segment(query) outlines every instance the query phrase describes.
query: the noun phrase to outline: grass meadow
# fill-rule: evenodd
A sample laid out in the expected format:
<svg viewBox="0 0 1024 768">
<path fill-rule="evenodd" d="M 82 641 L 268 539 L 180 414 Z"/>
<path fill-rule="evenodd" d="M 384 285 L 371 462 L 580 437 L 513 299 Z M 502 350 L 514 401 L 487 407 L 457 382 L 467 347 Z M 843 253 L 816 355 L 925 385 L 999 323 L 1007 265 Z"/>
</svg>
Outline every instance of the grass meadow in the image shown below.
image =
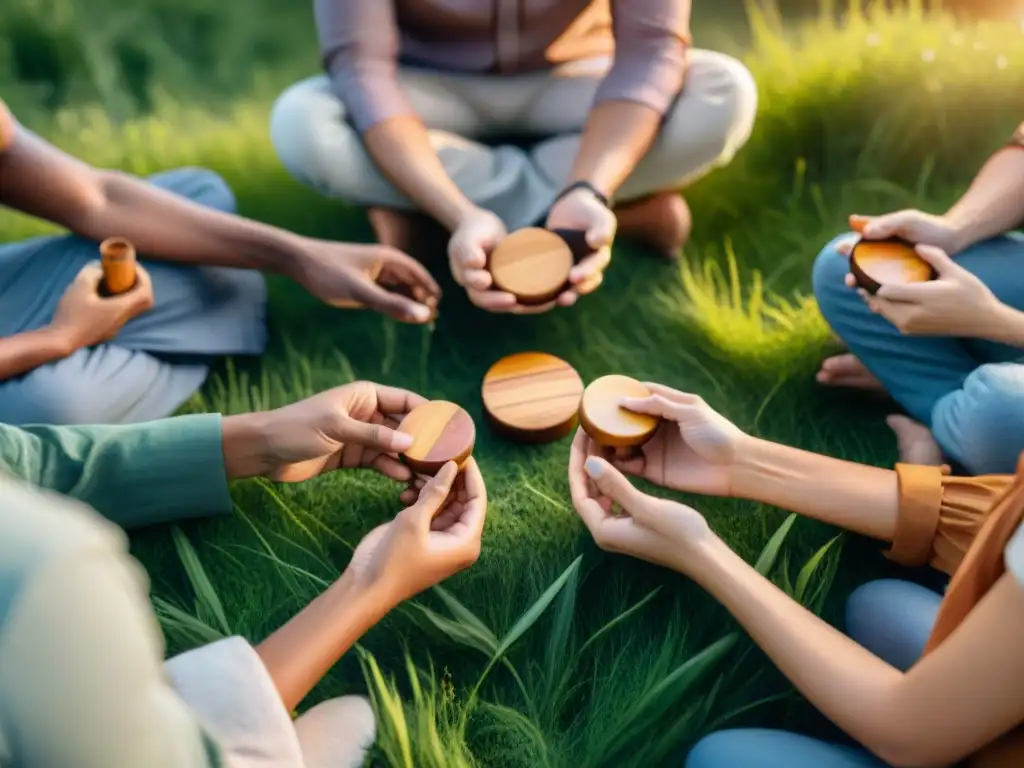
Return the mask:
<svg viewBox="0 0 1024 768">
<path fill-rule="evenodd" d="M 358 377 L 387 382 L 464 404 L 481 426 L 477 453 L 492 499 L 479 565 L 393 613 L 335 668 L 305 705 L 338 693 L 370 691 L 380 719 L 380 739 L 370 763 L 401 768 L 679 766 L 689 745 L 713 728 L 755 725 L 789 727 L 838 738 L 833 729 L 798 697 L 720 607 L 680 576 L 596 550 L 570 508 L 565 470 L 569 441 L 538 447 L 510 446 L 485 428 L 478 394 L 482 374 L 500 355 L 535 348 L 565 357 L 588 379 L 616 371 L 698 393 L 745 429 L 766 438 L 857 461 L 890 466 L 896 451 L 883 423 L 887 405 L 852 393 L 820 391 L 812 374 L 833 343 L 809 293 L 809 267 L 821 246 L 842 229 L 847 216 L 912 206 L 942 212 L 1024 116 L 1024 27 L 1016 21 L 963 22 L 914 1 L 897 9 L 849 7 L 825 0 L 795 22 L 784 22 L 774 3 L 751 3 L 744 13 L 702 20 L 708 38 L 741 54 L 760 84 L 760 114 L 752 139 L 731 164 L 686 191 L 696 225 L 682 264 L 669 266 L 645 252 L 619 246 L 602 289 L 572 310 L 516 319 L 475 311 L 446 278 L 446 302 L 435 331 L 401 326 L 379 317 L 324 308 L 289 283 L 271 283 L 272 346 L 263 360 L 228 360 L 187 409 L 229 413 L 273 407 Z M 232 98 L 183 97 L 170 73 L 140 101 L 125 98 L 124 77 L 89 44 L 84 55 L 95 75 L 85 85 L 65 79 L 64 94 L 19 81 L 8 88 L 27 125 L 88 161 L 144 175 L 183 165 L 210 166 L 230 180 L 244 214 L 300 232 L 363 241 L 370 232 L 362 214 L 302 189 L 289 179 L 274 156 L 267 131 L 270 101 L 289 80 L 316 69 L 312 27 L 286 14 L 279 25 L 309 39 L 289 46 L 266 35 L 265 65 L 237 76 L 229 49 L 211 52 L 210 83 L 246 83 Z M 257 642 L 340 574 L 360 536 L 398 511 L 398 489 L 370 475 L 348 473 L 292 487 L 251 480 L 233 486 L 234 517 L 138 533 L 132 546 L 153 577 L 154 598 L 172 653 L 235 632 Z M 680 497 L 697 507 L 736 550 L 810 607 L 839 621 L 844 598 L 858 583 L 887 574 L 909 575 L 884 562 L 877 545 L 766 506 L 731 500 Z M 0 243 L 48 231 L 38 223 L 0 211 Z M 90 34 L 115 34 L 93 24 Z"/>
</svg>

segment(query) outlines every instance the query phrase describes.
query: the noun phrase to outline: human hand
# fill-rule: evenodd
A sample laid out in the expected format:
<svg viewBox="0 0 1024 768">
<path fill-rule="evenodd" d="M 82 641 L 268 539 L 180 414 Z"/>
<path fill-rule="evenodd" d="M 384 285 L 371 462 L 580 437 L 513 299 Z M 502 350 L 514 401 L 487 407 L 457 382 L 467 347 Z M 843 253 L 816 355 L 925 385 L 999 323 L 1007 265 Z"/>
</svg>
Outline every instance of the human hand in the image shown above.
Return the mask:
<svg viewBox="0 0 1024 768">
<path fill-rule="evenodd" d="M 301 482 L 328 471 L 351 468 L 370 468 L 400 482 L 410 482 L 414 479 L 411 471 L 396 455 L 412 445 L 412 437 L 396 431 L 401 421 L 411 410 L 425 402 L 425 398 L 409 391 L 362 381 L 334 388 L 287 406 L 270 411 L 224 417 L 222 424 L 225 465 L 230 479 L 259 476 L 282 482 Z"/>
<path fill-rule="evenodd" d="M 587 453 L 588 438 L 580 428 L 572 444 L 569 463 L 569 484 L 574 508 L 590 532 L 598 546 L 605 550 L 629 555 L 685 573 L 694 566 L 704 546 L 715 538 L 703 516 L 694 509 L 678 503 L 650 496 L 639 491 L 614 467 L 605 460 Z M 623 514 L 616 514 L 612 505 L 618 505 Z"/>
<path fill-rule="evenodd" d="M 627 458 L 606 457 L 622 471 L 670 489 L 723 497 L 732 496 L 732 474 L 741 449 L 748 436 L 696 395 L 680 392 L 659 384 L 645 383 L 652 395 L 646 398 L 627 398 L 621 403 L 627 410 L 659 417 L 664 420 L 651 440 L 643 445 L 639 456 Z"/>
<path fill-rule="evenodd" d="M 137 281 L 134 287 L 125 293 L 108 297 L 100 296 L 100 286 L 104 276 L 100 262 L 96 261 L 84 266 L 62 296 L 50 325 L 51 329 L 67 341 L 72 349 L 79 349 L 93 346 L 113 340 L 127 322 L 152 308 L 154 301 L 151 279 L 142 266 L 136 266 Z"/>
<path fill-rule="evenodd" d="M 603 274 L 611 259 L 611 247 L 617 230 L 617 220 L 615 214 L 591 193 L 583 189 L 572 191 L 554 204 L 548 216 L 545 227 L 555 230 L 559 229 L 582 230 L 585 234 L 586 243 L 594 251 L 573 267 L 569 279 L 571 287 L 557 298 L 557 303 L 562 306 L 571 306 L 581 296 L 592 292 L 598 288 L 603 280 Z"/>
<path fill-rule="evenodd" d="M 363 588 L 381 595 L 389 602 L 396 605 L 474 564 L 479 557 L 487 504 L 487 495 L 483 478 L 474 459 L 470 458 L 461 473 L 454 462 L 447 463 L 436 476 L 426 481 L 415 503 L 400 512 L 394 520 L 371 531 L 356 548 L 347 571 Z"/>
<path fill-rule="evenodd" d="M 884 285 L 872 296 L 862 289 L 858 291 L 873 313 L 882 315 L 906 335 L 927 336 L 944 336 L 964 338 L 996 338 L 1003 305 L 979 278 L 958 264 L 938 247 L 919 245 L 915 250 L 937 272 L 937 279 L 921 283 L 902 285 Z"/>
<path fill-rule="evenodd" d="M 440 288 L 427 269 L 411 256 L 389 246 L 356 244 L 317 240 L 305 240 L 300 256 L 295 262 L 292 277 L 316 297 L 330 305 L 341 308 L 368 308 L 406 323 L 423 324 L 433 319 L 441 296 Z"/>
<path fill-rule="evenodd" d="M 850 228 L 865 239 L 876 240 L 897 237 L 915 244 L 931 245 L 940 248 L 953 256 L 965 247 L 962 234 L 957 227 L 944 217 L 909 209 L 878 216 L 850 215 L 849 220 Z M 846 256 L 850 255 L 857 238 L 851 238 L 838 246 L 839 252 Z"/>
<path fill-rule="evenodd" d="M 478 307 L 493 312 L 524 313 L 549 309 L 552 305 L 530 309 L 519 304 L 513 294 L 493 289 L 493 279 L 487 267 L 490 254 L 507 234 L 504 223 L 492 212 L 477 208 L 464 217 L 450 238 L 448 246 L 449 264 L 455 281 L 466 290 L 471 302 Z"/>
</svg>

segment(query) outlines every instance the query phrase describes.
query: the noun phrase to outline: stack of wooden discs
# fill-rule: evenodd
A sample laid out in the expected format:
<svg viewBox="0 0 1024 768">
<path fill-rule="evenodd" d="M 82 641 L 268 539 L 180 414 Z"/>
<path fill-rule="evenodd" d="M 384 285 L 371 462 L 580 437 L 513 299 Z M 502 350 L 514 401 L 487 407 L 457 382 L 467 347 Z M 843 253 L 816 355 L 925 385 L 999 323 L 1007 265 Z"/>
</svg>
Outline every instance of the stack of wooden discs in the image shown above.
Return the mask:
<svg viewBox="0 0 1024 768">
<path fill-rule="evenodd" d="M 496 362 L 485 375 L 482 388 L 483 408 L 490 422 L 499 433 L 511 440 L 524 443 L 536 443 L 556 440 L 569 434 L 576 425 L 579 405 L 583 392 L 583 382 L 578 373 L 566 362 L 552 355 L 538 352 L 527 352 L 507 356 Z"/>
<path fill-rule="evenodd" d="M 931 265 L 918 255 L 913 244 L 898 238 L 892 238 L 881 240 L 872 240 L 860 239 L 854 246 L 850 255 L 850 270 L 859 286 L 873 295 L 884 285 L 899 285 L 924 282 L 934 279 L 936 275 Z"/>
<path fill-rule="evenodd" d="M 519 230 L 510 234 L 499 243 L 490 256 L 488 267 L 493 279 L 493 288 L 514 294 L 520 303 L 526 305 L 539 305 L 554 300 L 567 286 L 570 271 L 574 263 L 572 251 L 566 241 L 557 234 L 545 229 L 532 227 Z"/>
<path fill-rule="evenodd" d="M 461 470 L 472 453 L 475 443 L 476 429 L 471 416 L 463 409 L 454 403 L 446 401 L 430 401 L 412 410 L 399 425 L 398 430 L 413 437 L 414 442 L 401 456 L 416 473 L 431 475 L 435 474 L 447 463 L 454 460 Z"/>
<path fill-rule="evenodd" d="M 621 375 L 608 375 L 593 381 L 584 391 L 579 410 L 580 423 L 584 431 L 601 447 L 631 450 L 640 447 L 653 436 L 662 420 L 653 416 L 632 412 L 622 407 L 620 402 L 625 398 L 645 398 L 650 396 L 650 392 L 640 381 Z"/>
</svg>

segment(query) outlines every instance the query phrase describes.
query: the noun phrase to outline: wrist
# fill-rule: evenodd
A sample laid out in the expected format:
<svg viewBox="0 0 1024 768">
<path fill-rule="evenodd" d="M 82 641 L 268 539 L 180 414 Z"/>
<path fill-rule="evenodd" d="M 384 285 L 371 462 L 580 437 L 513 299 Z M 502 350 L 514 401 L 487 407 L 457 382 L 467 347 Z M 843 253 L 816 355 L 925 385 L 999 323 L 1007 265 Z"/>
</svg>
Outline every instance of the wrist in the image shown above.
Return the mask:
<svg viewBox="0 0 1024 768">
<path fill-rule="evenodd" d="M 1013 346 L 1024 348 L 1024 313 L 999 301 L 993 297 L 994 306 L 988 328 L 982 333 L 978 337 L 988 341 L 994 341 Z"/>
<path fill-rule="evenodd" d="M 962 252 L 978 241 L 977 232 L 983 220 L 983 214 L 964 208 L 955 206 L 941 218 L 950 229 L 951 242 L 950 254 L 956 254 Z"/>
<path fill-rule="evenodd" d="M 40 332 L 40 340 L 43 347 L 47 352 L 47 356 L 55 360 L 66 358 L 86 345 L 81 336 L 73 327 L 67 326 L 50 325 L 43 328 Z"/>
<path fill-rule="evenodd" d="M 729 471 L 729 497 L 753 501 L 762 501 L 763 490 L 766 484 L 779 476 L 779 468 L 774 466 L 777 462 L 777 444 L 744 434 L 736 446 L 733 461 Z"/>
<path fill-rule="evenodd" d="M 227 478 L 233 480 L 262 476 L 269 471 L 271 464 L 269 460 L 269 437 L 272 432 L 271 421 L 273 412 L 255 412 L 223 417 L 221 424 L 223 457 Z"/>
<path fill-rule="evenodd" d="M 696 541 L 689 541 L 684 545 L 677 548 L 670 564 L 671 569 L 704 586 L 709 574 L 714 572 L 717 565 L 721 561 L 723 550 L 731 552 L 727 545 L 710 528 Z"/>
<path fill-rule="evenodd" d="M 438 203 L 438 209 L 435 214 L 436 219 L 449 233 L 453 233 L 482 209 L 460 194 L 451 200 Z"/>
<path fill-rule="evenodd" d="M 369 627 L 377 623 L 402 601 L 397 595 L 397 591 L 379 579 L 368 579 L 365 574 L 348 567 L 334 584 L 329 588 L 329 592 L 333 591 L 333 597 L 340 603 L 353 606 L 355 611 L 366 618 Z"/>
</svg>

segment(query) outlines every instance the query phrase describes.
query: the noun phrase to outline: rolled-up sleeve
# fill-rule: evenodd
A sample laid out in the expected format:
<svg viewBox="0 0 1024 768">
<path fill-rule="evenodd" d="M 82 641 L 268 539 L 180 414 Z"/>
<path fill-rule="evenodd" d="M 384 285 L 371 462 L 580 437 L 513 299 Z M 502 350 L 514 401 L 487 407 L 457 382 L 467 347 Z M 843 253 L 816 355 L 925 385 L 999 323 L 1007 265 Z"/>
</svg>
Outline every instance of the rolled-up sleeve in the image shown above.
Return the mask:
<svg viewBox="0 0 1024 768">
<path fill-rule="evenodd" d="M 690 0 L 613 0 L 613 21 L 615 40 L 615 52 L 614 63 L 598 89 L 595 102 L 625 100 L 645 104 L 661 114 L 665 114 L 681 90 L 684 82 L 691 39 L 689 30 Z"/>
<path fill-rule="evenodd" d="M 217 413 L 175 417 L 141 424 L 114 426 L 28 426 L 21 428 L 0 424 L 0 467 L 33 485 L 81 500 L 121 527 L 129 528 L 200 516 L 231 513 L 232 507 L 224 464 L 221 419 Z"/>
<path fill-rule="evenodd" d="M 315 15 L 321 53 L 336 94 L 345 106 L 350 120 L 358 131 L 362 132 L 390 118 L 415 114 L 398 78 L 399 34 L 392 0 L 315 0 Z"/>
</svg>

